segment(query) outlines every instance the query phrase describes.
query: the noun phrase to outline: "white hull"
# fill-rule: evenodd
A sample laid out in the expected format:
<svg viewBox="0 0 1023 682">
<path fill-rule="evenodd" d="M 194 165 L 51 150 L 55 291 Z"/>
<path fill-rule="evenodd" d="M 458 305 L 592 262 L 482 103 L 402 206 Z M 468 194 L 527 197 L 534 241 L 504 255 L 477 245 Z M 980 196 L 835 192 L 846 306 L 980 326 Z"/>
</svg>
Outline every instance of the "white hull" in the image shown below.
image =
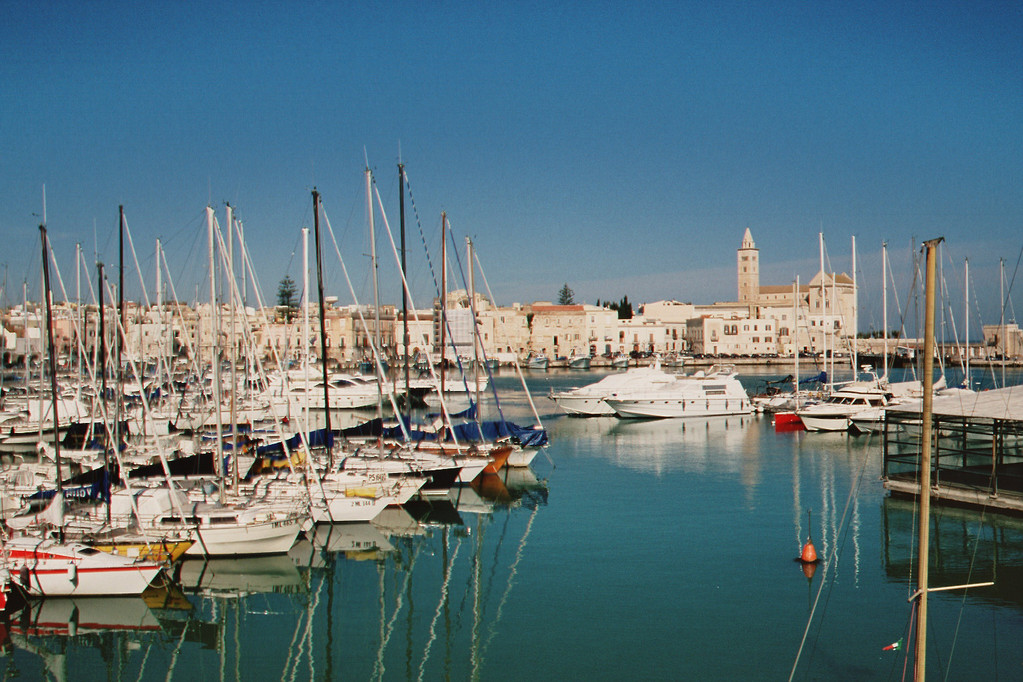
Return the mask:
<svg viewBox="0 0 1023 682">
<path fill-rule="evenodd" d="M 599 395 L 574 395 L 565 393 L 553 396 L 557 406 L 569 415 L 584 416 L 611 416 L 616 413 Z"/>
<path fill-rule="evenodd" d="M 314 499 L 311 505 L 311 516 L 315 523 L 354 523 L 371 521 L 390 505 L 399 505 L 406 502 L 419 491 L 426 479 L 422 477 L 385 478 L 382 482 L 352 485 L 329 475 L 322 480 L 322 490 L 315 482 L 310 489 Z"/>
<path fill-rule="evenodd" d="M 651 418 L 710 417 L 748 414 L 752 412 L 752 407 L 749 401 L 740 399 L 710 399 L 706 400 L 681 398 L 677 399 L 648 399 L 635 398 L 631 399 L 610 399 L 606 401 L 620 418 Z"/>
<path fill-rule="evenodd" d="M 550 398 L 567 414 L 577 416 L 611 416 L 615 414 L 614 409 L 605 402 L 605 398 L 624 398 L 637 391 L 648 392 L 675 382 L 679 378 L 672 374 L 661 371 L 658 365 L 638 368 L 619 374 L 611 374 L 597 382 L 571 390 L 550 394 Z"/>
<path fill-rule="evenodd" d="M 807 431 L 828 431 L 835 432 L 848 430 L 850 422 L 849 416 L 845 414 L 841 414 L 825 415 L 827 414 L 813 415 L 804 413 L 799 415 L 801 421 Z"/>
<path fill-rule="evenodd" d="M 186 552 L 186 556 L 235 556 L 281 554 L 286 553 L 295 542 L 302 528 L 302 517 L 297 515 L 283 516 L 276 518 L 270 518 L 260 521 L 249 520 L 236 523 L 201 525 L 193 529 L 192 539 L 196 541 Z"/>
<path fill-rule="evenodd" d="M 519 468 L 528 467 L 536 456 L 539 450 L 533 448 L 525 448 L 515 447 L 509 457 L 505 466 Z"/>
<path fill-rule="evenodd" d="M 5 543 L 5 551 L 9 556 L 9 565 L 12 576 L 32 597 L 113 596 L 128 596 L 141 594 L 161 570 L 160 564 L 135 560 L 102 552 L 78 543 L 62 543 L 27 536 L 12 538 Z"/>
</svg>

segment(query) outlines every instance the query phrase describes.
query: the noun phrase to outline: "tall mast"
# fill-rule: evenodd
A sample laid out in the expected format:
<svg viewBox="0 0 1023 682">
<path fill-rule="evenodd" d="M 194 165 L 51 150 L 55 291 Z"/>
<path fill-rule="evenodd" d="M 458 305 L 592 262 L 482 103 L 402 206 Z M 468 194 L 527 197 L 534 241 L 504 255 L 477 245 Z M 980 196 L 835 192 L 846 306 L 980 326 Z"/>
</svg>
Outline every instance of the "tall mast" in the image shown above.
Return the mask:
<svg viewBox="0 0 1023 682">
<path fill-rule="evenodd" d="M 827 341 L 825 321 L 826 321 L 827 305 L 825 279 L 823 233 L 819 231 L 820 270 L 821 274 L 820 288 L 821 302 L 821 332 L 823 359 L 825 370 L 828 368 L 827 359 Z M 831 380 L 833 383 L 834 379 L 832 372 Z"/>
<path fill-rule="evenodd" d="M 302 297 L 303 309 L 303 324 L 302 341 L 303 355 L 304 409 L 306 438 L 308 442 L 310 428 L 309 385 L 310 376 L 309 331 L 309 276 L 308 241 L 309 229 L 303 226 L 302 231 L 303 253 L 303 293 Z"/>
<path fill-rule="evenodd" d="M 883 348 L 884 376 L 888 375 L 888 366 L 889 356 L 888 345 L 887 312 L 888 308 L 887 299 L 887 242 L 883 242 L 882 249 L 882 273 L 883 295 Z"/>
<path fill-rule="evenodd" d="M 399 177 L 399 208 L 401 252 L 402 287 L 403 336 L 404 356 L 405 402 L 406 414 L 411 414 L 410 374 L 409 369 L 409 348 L 408 307 L 408 296 L 406 288 L 407 278 L 406 247 L 404 189 L 404 164 L 398 163 Z"/>
<path fill-rule="evenodd" d="M 217 298 L 215 257 L 214 218 L 213 208 L 208 205 L 206 209 L 208 230 L 208 251 L 210 270 L 210 293 L 211 321 L 210 325 L 211 345 L 213 408 L 215 414 L 216 432 L 215 440 L 216 444 L 215 453 L 216 460 L 214 470 L 218 476 L 221 504 L 225 501 L 223 459 L 222 426 L 220 382 L 220 359 L 218 351 L 220 330 L 217 312 Z"/>
<path fill-rule="evenodd" d="M 474 369 L 473 376 L 476 407 L 476 421 L 479 422 L 480 418 L 480 412 L 479 405 L 480 401 L 479 380 L 478 376 L 479 372 L 479 365 L 480 361 L 476 321 L 475 302 L 474 267 L 472 242 L 468 235 L 466 239 L 468 270 L 469 298 L 469 310 L 472 320 L 473 358 L 473 365 Z"/>
<path fill-rule="evenodd" d="M 27 282 L 23 281 L 23 316 L 24 342 L 24 380 L 27 391 L 30 386 L 30 374 L 32 347 L 30 343 L 28 329 L 27 285 Z M 40 415 L 44 414 L 41 409 Z"/>
<path fill-rule="evenodd" d="M 75 316 L 78 323 L 78 337 L 75 350 L 77 371 L 76 394 L 76 400 L 80 399 L 83 380 L 82 371 L 82 356 L 81 351 L 83 343 L 82 335 L 83 325 L 81 298 L 81 274 L 80 270 L 81 260 L 81 247 L 80 243 L 76 243 L 76 265 L 75 269 L 76 277 L 76 312 Z"/>
<path fill-rule="evenodd" d="M 54 438 L 53 442 L 56 472 L 56 495 L 63 498 L 60 448 L 59 415 L 56 370 L 56 355 L 53 334 L 48 258 L 49 250 L 45 225 L 41 223 L 40 228 L 42 246 L 43 294 L 45 301 L 46 312 L 48 359 L 51 395 L 53 408 Z M 63 542 L 64 536 L 63 523 L 60 529 L 60 541 Z M 58 503 L 63 504 L 62 498 Z"/>
<path fill-rule="evenodd" d="M 237 385 L 236 367 L 237 363 L 236 318 L 234 290 L 233 211 L 229 202 L 226 207 L 228 254 L 228 286 L 230 301 L 229 312 L 230 334 L 230 345 L 231 349 L 229 354 L 230 366 L 230 418 L 232 477 L 232 490 L 236 492 L 239 486 L 237 427 L 237 405 L 236 401 Z"/>
<path fill-rule="evenodd" d="M 965 374 L 966 388 L 971 388 L 972 384 L 970 373 L 970 353 L 969 326 L 969 263 L 967 257 L 965 261 L 964 283 L 965 281 L 964 294 L 965 320 L 964 325 L 965 329 L 964 333 L 965 339 Z"/>
<path fill-rule="evenodd" d="M 381 359 L 377 354 L 383 352 L 380 343 L 380 321 L 379 298 L 377 270 L 377 259 L 375 241 L 374 212 L 372 201 L 372 172 L 367 166 L 366 171 L 366 182 L 368 221 L 371 252 L 371 263 L 374 298 L 374 320 L 375 324 L 374 335 L 374 365 L 376 369 L 378 390 L 377 417 L 382 423 L 383 415 L 383 383 L 385 379 L 380 370 L 382 370 Z"/>
<path fill-rule="evenodd" d="M 856 242 L 854 234 L 852 237 L 852 272 L 854 299 L 854 305 L 852 317 L 853 346 L 853 363 L 854 377 L 858 366 L 858 292 L 856 266 Z"/>
<path fill-rule="evenodd" d="M 1002 377 L 1001 387 L 1005 387 L 1005 361 L 1007 349 L 1007 345 L 1005 335 L 1006 331 L 1005 320 L 1005 300 L 1004 287 L 1005 283 L 1004 268 L 1004 259 L 1000 259 L 1000 319 L 1001 363 Z"/>
<path fill-rule="evenodd" d="M 799 276 L 797 275 L 794 283 L 793 296 L 793 337 L 794 379 L 794 409 L 799 410 L 799 356 L 800 352 L 798 344 L 798 325 L 799 303 Z"/>
<path fill-rule="evenodd" d="M 39 227 L 41 236 L 44 289 L 43 294 L 45 300 L 47 335 L 48 366 L 50 377 L 50 386 L 53 409 L 54 433 L 54 443 L 56 470 L 56 489 L 59 494 L 62 489 L 62 480 L 60 450 L 58 400 L 59 396 L 57 388 L 55 350 L 53 334 L 48 257 L 49 250 L 45 225 L 41 224 Z"/>
<path fill-rule="evenodd" d="M 441 395 L 443 396 L 445 388 L 446 350 L 446 308 L 447 286 L 446 228 L 446 212 L 442 212 L 441 239 L 441 256 L 442 264 L 441 287 L 440 314 L 440 383 Z"/>
<path fill-rule="evenodd" d="M 114 414 L 114 446 L 119 449 L 121 437 L 121 404 L 122 382 L 122 347 L 126 340 L 121 335 L 126 333 L 124 302 L 124 266 L 123 259 L 124 255 L 123 240 L 125 229 L 125 223 L 123 205 L 119 205 L 119 255 L 118 300 L 118 315 L 119 323 L 114 330 L 116 367 L 115 371 Z"/>
<path fill-rule="evenodd" d="M 104 265 L 100 261 L 97 265 L 98 277 L 99 328 L 100 344 L 100 362 L 96 364 L 100 367 L 101 379 L 101 400 L 105 401 L 107 392 L 107 342 L 105 328 L 104 274 Z M 109 477 L 110 465 L 110 452 L 111 442 L 110 435 L 106 428 L 105 410 L 103 411 L 105 436 L 104 455 L 104 468 Z M 108 503 L 107 508 L 107 523 L 110 524 L 110 507 Z"/>
<path fill-rule="evenodd" d="M 319 226 L 320 198 L 318 191 L 314 188 L 312 192 L 314 215 L 314 231 L 317 272 L 320 342 L 320 355 L 324 396 L 325 424 L 325 444 L 327 448 L 329 468 L 333 467 L 330 405 L 329 399 L 330 393 L 328 380 L 326 331 L 325 316 L 325 302 L 323 280 L 323 266 L 321 252 L 320 230 Z"/>
<path fill-rule="evenodd" d="M 930 517 L 929 517 L 931 477 L 934 341 L 935 314 L 934 310 L 936 273 L 935 254 L 938 244 L 943 240 L 939 237 L 924 243 L 926 258 L 925 322 L 924 335 L 922 445 L 921 461 L 919 537 L 918 602 L 915 660 L 915 680 L 925 681 L 926 655 L 927 611 Z"/>
</svg>

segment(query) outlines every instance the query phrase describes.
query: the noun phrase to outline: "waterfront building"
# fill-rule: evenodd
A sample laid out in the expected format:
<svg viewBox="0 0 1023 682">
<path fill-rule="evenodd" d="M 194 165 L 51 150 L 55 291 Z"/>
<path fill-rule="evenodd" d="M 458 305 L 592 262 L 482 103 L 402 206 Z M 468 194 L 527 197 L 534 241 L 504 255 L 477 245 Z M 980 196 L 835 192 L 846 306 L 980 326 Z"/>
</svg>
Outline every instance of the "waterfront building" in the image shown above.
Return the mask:
<svg viewBox="0 0 1023 682">
<path fill-rule="evenodd" d="M 1023 332 L 1015 322 L 997 325 L 983 325 L 984 346 L 990 350 L 992 356 L 1003 358 L 1018 357 L 1023 354 Z"/>
<path fill-rule="evenodd" d="M 528 307 L 527 317 L 531 334 L 529 350 L 535 351 L 556 357 L 583 354 L 589 354 L 589 335 L 586 328 L 587 320 L 587 306 L 579 304 L 565 305 L 555 305 L 549 302 L 537 302 Z"/>
<path fill-rule="evenodd" d="M 856 286 L 848 275 L 819 271 L 808 283 L 796 285 L 761 285 L 760 280 L 759 253 L 750 230 L 746 228 L 737 255 L 737 302 L 694 307 L 694 315 L 687 323 L 686 336 L 691 352 L 714 354 L 770 354 L 789 355 L 796 352 L 818 352 L 824 349 L 843 354 L 850 352 L 857 316 Z"/>
</svg>

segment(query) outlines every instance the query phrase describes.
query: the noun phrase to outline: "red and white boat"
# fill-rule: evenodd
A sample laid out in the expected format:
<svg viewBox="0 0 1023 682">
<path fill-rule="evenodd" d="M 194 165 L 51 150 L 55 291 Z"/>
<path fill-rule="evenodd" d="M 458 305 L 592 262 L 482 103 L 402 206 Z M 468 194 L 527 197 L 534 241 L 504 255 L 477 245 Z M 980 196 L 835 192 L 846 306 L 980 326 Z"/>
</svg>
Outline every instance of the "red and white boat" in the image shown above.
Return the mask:
<svg viewBox="0 0 1023 682">
<path fill-rule="evenodd" d="M 62 543 L 51 539 L 26 535 L 6 539 L 3 544 L 3 554 L 12 579 L 31 597 L 110 596 L 141 595 L 161 570 L 161 564 L 150 561 L 142 561 L 107 553 L 77 542 Z"/>
</svg>

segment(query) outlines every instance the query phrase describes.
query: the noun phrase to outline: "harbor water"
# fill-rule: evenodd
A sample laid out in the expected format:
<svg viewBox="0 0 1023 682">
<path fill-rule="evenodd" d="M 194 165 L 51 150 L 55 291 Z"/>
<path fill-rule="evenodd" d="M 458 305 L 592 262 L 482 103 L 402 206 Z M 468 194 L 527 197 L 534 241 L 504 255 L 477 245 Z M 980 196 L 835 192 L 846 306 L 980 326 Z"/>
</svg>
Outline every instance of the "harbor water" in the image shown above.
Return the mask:
<svg viewBox="0 0 1023 682">
<path fill-rule="evenodd" d="M 378 524 L 321 526 L 285 556 L 216 561 L 188 560 L 175 569 L 176 585 L 138 599 L 46 600 L 31 605 L 5 625 L 3 679 L 134 680 L 577 680 L 901 679 L 908 663 L 917 516 L 913 502 L 889 498 L 881 487 L 881 444 L 876 436 L 775 431 L 769 416 L 630 421 L 559 416 L 547 392 L 594 382 L 607 372 L 527 372 L 527 382 L 551 442 L 527 470 L 512 471 L 442 499 L 388 511 Z M 928 672 L 932 680 L 1023 679 L 1023 519 L 939 506 L 933 509 L 931 586 L 994 580 L 995 586 L 931 594 Z M 531 422 L 530 403 L 513 370 L 502 369 L 495 380 L 505 418 L 523 425 Z M 778 369 L 753 369 L 740 374 L 751 393 L 778 375 Z M 794 560 L 809 537 L 823 561 L 811 570 Z"/>
</svg>

